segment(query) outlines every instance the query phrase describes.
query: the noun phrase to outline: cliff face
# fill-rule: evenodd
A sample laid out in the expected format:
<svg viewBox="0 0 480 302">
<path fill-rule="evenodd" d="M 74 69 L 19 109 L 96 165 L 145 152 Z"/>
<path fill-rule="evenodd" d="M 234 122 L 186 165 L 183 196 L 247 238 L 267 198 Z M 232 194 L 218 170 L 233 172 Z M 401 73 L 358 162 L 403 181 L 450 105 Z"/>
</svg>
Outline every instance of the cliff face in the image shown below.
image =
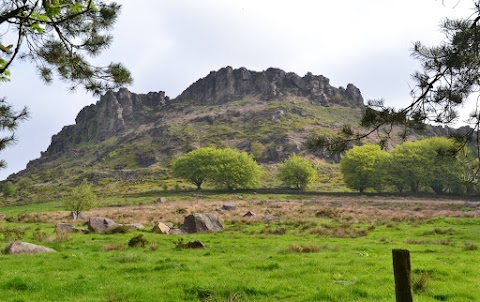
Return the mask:
<svg viewBox="0 0 480 302">
<path fill-rule="evenodd" d="M 359 89 L 352 84 L 348 84 L 346 89 L 341 87 L 337 88 L 333 87 L 329 84 L 329 79 L 321 75 L 317 76 L 310 73 L 302 77 L 290 72 L 288 73 L 279 69 L 271 68 L 261 72 L 250 71 L 244 68 L 236 69 L 230 67 L 226 67 L 217 71 L 213 71 L 207 76 L 197 81 L 184 91 L 177 99 L 180 100 L 192 100 L 206 104 L 222 104 L 232 100 L 239 99 L 247 95 L 257 95 L 264 100 L 269 100 L 283 98 L 289 96 L 300 96 L 309 98 L 310 100 L 323 106 L 338 105 L 354 107 L 361 107 L 365 104 Z"/>
<path fill-rule="evenodd" d="M 121 134 L 126 130 L 142 124 L 150 118 L 150 112 L 159 110 L 169 102 L 169 98 L 165 96 L 165 92 L 151 92 L 147 94 L 134 94 L 130 92 L 125 88 L 121 88 L 118 92 L 109 92 L 102 96 L 97 103 L 83 108 L 77 116 L 75 120 L 75 125 L 66 126 L 57 134 L 52 137 L 52 142 L 44 154 L 47 155 L 52 155 L 63 152 L 80 143 L 93 141 L 98 142 L 102 141 L 112 136 Z"/>
</svg>

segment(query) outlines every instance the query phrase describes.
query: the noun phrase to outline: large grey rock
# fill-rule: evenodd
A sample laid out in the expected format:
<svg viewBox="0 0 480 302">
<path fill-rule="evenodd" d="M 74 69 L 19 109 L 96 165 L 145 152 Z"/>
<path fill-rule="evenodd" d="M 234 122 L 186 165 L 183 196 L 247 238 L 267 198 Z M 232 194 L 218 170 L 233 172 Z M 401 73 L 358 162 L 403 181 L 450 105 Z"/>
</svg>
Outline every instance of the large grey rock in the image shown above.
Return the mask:
<svg viewBox="0 0 480 302">
<path fill-rule="evenodd" d="M 224 229 L 224 228 L 219 219 L 217 215 L 208 213 L 202 214 L 197 213 L 195 214 L 189 215 L 185 217 L 184 222 L 179 228 L 187 233 L 204 233 L 214 231 L 220 231 Z"/>
<path fill-rule="evenodd" d="M 45 247 L 25 242 L 13 242 L 5 249 L 5 253 L 8 254 L 32 254 L 43 253 L 56 252 L 56 251 L 50 248 Z"/>
<path fill-rule="evenodd" d="M 107 218 L 101 217 L 92 217 L 88 219 L 87 225 L 88 229 L 93 232 L 98 233 L 105 233 L 108 229 L 112 229 L 118 227 L 119 225 L 112 220 Z"/>
</svg>

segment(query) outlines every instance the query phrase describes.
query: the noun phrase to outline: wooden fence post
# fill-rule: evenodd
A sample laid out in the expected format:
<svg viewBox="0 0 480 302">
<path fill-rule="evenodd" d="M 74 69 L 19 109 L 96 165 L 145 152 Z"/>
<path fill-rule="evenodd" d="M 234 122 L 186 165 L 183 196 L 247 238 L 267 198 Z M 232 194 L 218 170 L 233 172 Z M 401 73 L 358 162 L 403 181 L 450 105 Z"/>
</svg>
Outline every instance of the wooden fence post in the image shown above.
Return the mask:
<svg viewBox="0 0 480 302">
<path fill-rule="evenodd" d="M 411 280 L 410 273 L 411 269 L 410 260 L 410 254 L 408 250 L 394 249 L 392 251 L 394 272 L 395 284 L 396 302 L 413 302 L 413 297 L 411 287 Z"/>
</svg>

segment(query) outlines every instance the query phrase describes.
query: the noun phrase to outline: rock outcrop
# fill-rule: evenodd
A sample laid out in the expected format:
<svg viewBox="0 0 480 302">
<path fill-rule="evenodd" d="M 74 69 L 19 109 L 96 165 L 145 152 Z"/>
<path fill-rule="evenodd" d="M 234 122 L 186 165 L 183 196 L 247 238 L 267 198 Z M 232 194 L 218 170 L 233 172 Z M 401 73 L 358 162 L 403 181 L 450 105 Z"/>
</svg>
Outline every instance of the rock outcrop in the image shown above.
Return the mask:
<svg viewBox="0 0 480 302">
<path fill-rule="evenodd" d="M 147 94 L 136 94 L 132 93 L 125 88 L 120 88 L 118 92 L 110 91 L 103 95 L 97 103 L 83 108 L 77 116 L 75 120 L 75 125 L 66 126 L 57 134 L 52 137 L 52 141 L 48 149 L 44 152 L 47 156 L 66 151 L 70 148 L 80 143 L 92 141 L 97 142 L 102 141 L 112 136 L 121 134 L 128 129 L 137 126 L 150 118 L 150 112 L 153 110 L 158 110 L 167 104 L 170 100 L 163 91 L 157 92 L 151 92 Z"/>
<path fill-rule="evenodd" d="M 302 77 L 292 72 L 286 72 L 280 69 L 270 68 L 261 72 L 250 71 L 245 68 L 234 69 L 231 67 L 226 67 L 217 71 L 213 71 L 207 76 L 197 81 L 184 91 L 176 100 L 191 100 L 206 104 L 221 104 L 244 97 L 248 95 L 258 95 L 263 99 L 268 100 L 290 96 L 301 96 L 309 98 L 311 101 L 324 106 L 337 105 L 356 107 L 361 107 L 365 104 L 359 89 L 352 84 L 348 84 L 346 89 L 332 87 L 329 82 L 329 79 L 321 75 L 314 75 L 310 73 Z"/>
</svg>

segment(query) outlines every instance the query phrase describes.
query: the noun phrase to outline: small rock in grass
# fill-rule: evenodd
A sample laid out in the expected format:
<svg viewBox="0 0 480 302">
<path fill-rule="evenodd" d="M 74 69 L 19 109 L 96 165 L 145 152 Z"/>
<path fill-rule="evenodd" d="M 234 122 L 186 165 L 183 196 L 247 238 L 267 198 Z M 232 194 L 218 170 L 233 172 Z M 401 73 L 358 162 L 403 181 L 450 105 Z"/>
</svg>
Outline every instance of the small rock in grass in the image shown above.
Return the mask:
<svg viewBox="0 0 480 302">
<path fill-rule="evenodd" d="M 205 245 L 200 241 L 199 240 L 195 240 L 184 244 L 182 243 L 178 243 L 177 246 L 178 248 L 195 249 L 205 249 Z"/>
<path fill-rule="evenodd" d="M 255 217 L 256 215 L 256 214 L 250 211 L 249 211 L 242 216 L 248 218 L 252 217 Z"/>
</svg>

